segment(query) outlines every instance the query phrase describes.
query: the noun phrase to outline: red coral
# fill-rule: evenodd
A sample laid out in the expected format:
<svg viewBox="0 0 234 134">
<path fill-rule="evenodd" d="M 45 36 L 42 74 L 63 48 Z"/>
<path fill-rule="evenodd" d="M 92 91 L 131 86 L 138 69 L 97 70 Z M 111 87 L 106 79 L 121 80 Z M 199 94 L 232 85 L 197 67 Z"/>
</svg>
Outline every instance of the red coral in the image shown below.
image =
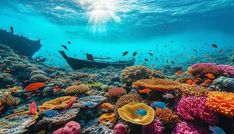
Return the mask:
<svg viewBox="0 0 234 134">
<path fill-rule="evenodd" d="M 108 94 L 112 97 L 119 96 L 125 94 L 126 94 L 126 90 L 124 88 L 118 87 L 114 87 L 108 90 Z"/>
</svg>

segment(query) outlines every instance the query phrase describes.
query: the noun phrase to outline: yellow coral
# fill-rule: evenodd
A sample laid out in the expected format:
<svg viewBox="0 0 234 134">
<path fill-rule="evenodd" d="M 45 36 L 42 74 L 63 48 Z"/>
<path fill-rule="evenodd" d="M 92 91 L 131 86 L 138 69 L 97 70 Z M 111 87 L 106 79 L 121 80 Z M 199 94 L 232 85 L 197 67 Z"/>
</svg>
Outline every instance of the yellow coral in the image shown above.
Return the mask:
<svg viewBox="0 0 234 134">
<path fill-rule="evenodd" d="M 147 125 L 151 123 L 154 119 L 155 113 L 154 109 L 144 103 L 141 103 L 133 102 L 128 104 L 127 104 L 123 106 L 124 107 L 118 109 L 118 113 L 121 118 L 126 121 L 136 124 L 143 125 Z"/>
<path fill-rule="evenodd" d="M 106 113 L 102 114 L 99 118 L 99 122 L 105 125 L 105 124 L 114 122 L 116 118 L 116 114 L 114 113 Z"/>
<path fill-rule="evenodd" d="M 165 109 L 157 108 L 155 111 L 155 117 L 156 117 L 161 121 L 165 123 L 177 123 L 179 121 L 179 117 L 171 110 L 167 108 Z"/>
<path fill-rule="evenodd" d="M 207 102 L 207 106 L 216 112 L 217 112 L 226 116 L 233 117 L 234 117 L 234 93 L 221 92 L 217 91 L 211 91 L 210 93 L 209 91 Z"/>
<path fill-rule="evenodd" d="M 82 84 L 80 85 L 74 85 L 67 87 L 64 91 L 65 94 L 72 94 L 81 93 L 85 93 L 91 89 L 86 85 Z"/>
<path fill-rule="evenodd" d="M 109 103 L 104 103 L 99 106 L 101 110 L 106 112 L 112 110 L 114 110 L 115 106 Z"/>
<path fill-rule="evenodd" d="M 138 87 L 149 88 L 154 90 L 165 91 L 169 91 L 179 89 L 181 88 L 181 84 L 177 82 L 167 79 L 141 79 L 143 80 L 139 80 L 133 83 L 132 86 L 134 87 Z"/>
<path fill-rule="evenodd" d="M 76 97 L 72 96 L 65 96 L 61 97 L 48 101 L 44 103 L 40 106 L 39 107 L 39 111 L 42 112 L 46 110 L 59 109 L 66 109 L 66 108 L 71 106 L 76 99 Z"/>
</svg>

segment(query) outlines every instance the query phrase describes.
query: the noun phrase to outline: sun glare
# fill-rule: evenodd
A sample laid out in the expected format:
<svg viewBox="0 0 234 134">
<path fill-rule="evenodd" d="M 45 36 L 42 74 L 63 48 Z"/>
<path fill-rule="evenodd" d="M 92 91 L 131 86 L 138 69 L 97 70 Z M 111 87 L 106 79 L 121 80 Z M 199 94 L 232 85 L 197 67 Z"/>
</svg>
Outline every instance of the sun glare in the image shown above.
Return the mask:
<svg viewBox="0 0 234 134">
<path fill-rule="evenodd" d="M 114 22 L 119 23 L 121 20 L 119 16 L 117 14 L 117 10 L 118 4 L 117 0 L 80 0 L 80 5 L 82 5 L 87 11 L 88 18 L 89 20 L 89 24 L 91 25 L 94 32 L 102 32 L 106 31 L 106 25 L 110 22 Z"/>
</svg>

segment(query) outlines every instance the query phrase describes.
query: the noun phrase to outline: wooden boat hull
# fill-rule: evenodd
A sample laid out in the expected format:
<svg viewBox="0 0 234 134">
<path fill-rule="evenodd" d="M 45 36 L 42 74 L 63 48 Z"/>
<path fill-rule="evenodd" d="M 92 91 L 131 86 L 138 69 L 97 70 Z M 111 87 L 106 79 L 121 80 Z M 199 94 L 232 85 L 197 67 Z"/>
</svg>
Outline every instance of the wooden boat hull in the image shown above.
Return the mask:
<svg viewBox="0 0 234 134">
<path fill-rule="evenodd" d="M 32 57 L 34 53 L 38 51 L 39 50 L 41 46 L 40 42 L 30 40 L 23 36 L 17 35 L 15 35 L 4 30 L 1 30 L 0 28 L 0 43 L 3 44 L 10 46 L 15 52 L 21 55 L 28 56 L 28 57 Z"/>
<path fill-rule="evenodd" d="M 64 51 L 59 51 L 59 52 L 63 57 L 69 65 L 73 70 L 81 69 L 86 67 L 87 68 L 102 68 L 110 66 L 113 66 L 118 68 L 122 68 L 127 66 L 131 66 L 135 63 L 135 59 L 129 60 L 130 61 L 116 62 L 101 62 L 85 60 L 77 59 L 70 57 L 67 56 Z"/>
</svg>

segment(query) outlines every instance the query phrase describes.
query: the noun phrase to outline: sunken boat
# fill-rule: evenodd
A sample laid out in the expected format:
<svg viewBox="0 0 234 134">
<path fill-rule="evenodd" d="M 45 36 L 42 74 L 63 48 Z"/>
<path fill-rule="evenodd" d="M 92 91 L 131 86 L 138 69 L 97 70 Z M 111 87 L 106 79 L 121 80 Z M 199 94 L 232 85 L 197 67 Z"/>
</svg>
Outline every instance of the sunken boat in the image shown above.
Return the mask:
<svg viewBox="0 0 234 134">
<path fill-rule="evenodd" d="M 135 59 L 133 59 L 126 61 L 107 62 L 101 61 L 103 62 L 99 61 L 95 61 L 93 56 L 90 54 L 86 54 L 87 58 L 87 60 L 78 59 L 70 57 L 68 57 L 64 51 L 59 51 L 59 52 L 63 57 L 71 68 L 74 70 L 85 68 L 102 68 L 106 67 L 111 66 L 118 68 L 122 68 L 127 66 L 131 66 L 135 63 Z"/>
<path fill-rule="evenodd" d="M 24 36 L 20 35 L 16 35 L 10 32 L 5 31 L 0 29 L 0 44 L 4 44 L 7 45 L 12 48 L 15 52 L 21 55 L 28 56 L 28 57 L 32 57 L 34 53 L 38 51 L 40 48 L 41 47 L 40 40 L 34 41 L 35 40 L 31 40 Z"/>
</svg>

